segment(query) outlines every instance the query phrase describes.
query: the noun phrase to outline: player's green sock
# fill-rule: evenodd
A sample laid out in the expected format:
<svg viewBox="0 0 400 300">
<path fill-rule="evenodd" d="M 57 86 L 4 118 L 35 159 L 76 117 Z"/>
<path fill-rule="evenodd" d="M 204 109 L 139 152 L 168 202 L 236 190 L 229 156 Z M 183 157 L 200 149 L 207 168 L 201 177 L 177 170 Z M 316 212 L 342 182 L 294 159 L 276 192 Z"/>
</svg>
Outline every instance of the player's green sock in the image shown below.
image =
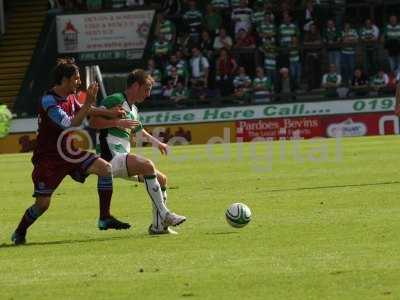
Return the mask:
<svg viewBox="0 0 400 300">
<path fill-rule="evenodd" d="M 151 199 L 153 204 L 156 208 L 158 213 L 159 213 L 161 218 L 164 219 L 166 214 L 170 211 L 166 208 L 166 207 L 163 200 L 163 196 L 160 185 L 157 179 L 156 175 L 146 175 L 148 176 L 144 176 L 144 180 L 146 187 L 148 193 Z"/>
</svg>

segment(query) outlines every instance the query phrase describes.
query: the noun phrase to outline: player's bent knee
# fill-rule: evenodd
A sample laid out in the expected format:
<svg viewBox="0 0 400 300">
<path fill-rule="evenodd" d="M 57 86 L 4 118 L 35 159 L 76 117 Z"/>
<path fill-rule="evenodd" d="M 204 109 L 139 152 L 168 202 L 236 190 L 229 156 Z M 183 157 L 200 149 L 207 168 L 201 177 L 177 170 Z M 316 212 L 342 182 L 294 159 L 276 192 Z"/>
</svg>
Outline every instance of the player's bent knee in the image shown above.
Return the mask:
<svg viewBox="0 0 400 300">
<path fill-rule="evenodd" d="M 97 173 L 98 173 L 97 175 L 104 177 L 108 177 L 112 176 L 112 167 L 111 163 L 104 161 L 99 169 Z"/>
<path fill-rule="evenodd" d="M 159 171 L 157 171 L 157 178 L 161 186 L 166 186 L 167 184 L 167 176 Z"/>
<path fill-rule="evenodd" d="M 155 167 L 154 163 L 150 160 L 146 159 L 142 164 L 142 171 L 144 175 L 148 175 L 155 174 Z"/>
<path fill-rule="evenodd" d="M 94 162 L 89 168 L 87 171 L 89 174 L 95 174 L 99 176 L 111 176 L 112 174 L 112 167 L 110 163 L 100 158 L 99 158 L 94 161 Z"/>
<path fill-rule="evenodd" d="M 108 177 L 112 176 L 112 164 L 107 162 L 105 165 L 104 169 L 105 175 L 101 175 L 104 176 Z"/>
</svg>

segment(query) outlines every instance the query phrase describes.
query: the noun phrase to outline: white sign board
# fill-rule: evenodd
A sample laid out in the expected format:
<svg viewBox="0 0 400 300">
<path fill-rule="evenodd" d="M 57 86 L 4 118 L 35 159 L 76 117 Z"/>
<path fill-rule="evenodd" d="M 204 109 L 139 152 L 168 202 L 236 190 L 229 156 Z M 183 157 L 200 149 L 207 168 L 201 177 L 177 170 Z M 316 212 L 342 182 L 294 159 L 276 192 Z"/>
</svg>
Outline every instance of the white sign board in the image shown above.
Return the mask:
<svg viewBox="0 0 400 300">
<path fill-rule="evenodd" d="M 287 118 L 294 117 L 320 116 L 363 113 L 388 112 L 394 111 L 395 105 L 395 97 L 389 97 L 387 98 L 376 98 L 353 100 L 344 100 L 320 102 L 310 102 L 279 104 L 274 104 L 251 106 L 244 106 L 213 108 L 176 110 L 145 112 L 140 113 L 140 118 L 144 125 L 159 125 L 214 122 L 262 119 Z M 10 132 L 14 133 L 21 132 L 31 132 L 37 130 L 37 118 L 33 119 L 19 119 L 13 120 L 11 127 Z"/>
<path fill-rule="evenodd" d="M 182 110 L 168 111 L 146 112 L 140 113 L 141 120 L 144 125 L 159 125 L 172 124 L 195 123 L 223 121 L 230 121 L 259 119 L 315 116 L 349 114 L 358 113 L 381 112 L 393 111 L 395 106 L 395 100 L 392 96 L 387 98 L 376 98 L 353 100 L 345 100 L 318 102 L 258 105 L 254 106 L 244 106 Z"/>
<path fill-rule="evenodd" d="M 136 49 L 144 49 L 146 44 L 154 14 L 154 10 L 116 12 L 87 14 L 59 15 L 56 20 L 57 24 L 57 40 L 59 53 L 74 53 L 83 52 L 106 51 Z"/>
</svg>

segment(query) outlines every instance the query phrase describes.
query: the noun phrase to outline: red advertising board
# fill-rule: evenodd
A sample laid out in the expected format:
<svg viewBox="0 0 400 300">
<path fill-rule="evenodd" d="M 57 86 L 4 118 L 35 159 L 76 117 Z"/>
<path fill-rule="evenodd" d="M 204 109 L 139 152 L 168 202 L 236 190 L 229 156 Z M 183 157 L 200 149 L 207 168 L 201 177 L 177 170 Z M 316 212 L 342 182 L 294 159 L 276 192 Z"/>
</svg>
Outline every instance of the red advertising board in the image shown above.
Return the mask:
<svg viewBox="0 0 400 300">
<path fill-rule="evenodd" d="M 357 136 L 399 134 L 399 127 L 398 118 L 391 113 L 369 113 L 365 114 L 351 114 L 319 116 L 295 118 L 283 118 L 265 119 L 236 121 L 237 136 L 237 140 L 247 142 L 258 138 L 271 139 L 288 139 L 299 138 L 306 139 L 316 137 L 336 137 L 340 136 L 344 137 Z"/>
<path fill-rule="evenodd" d="M 371 113 L 367 114 L 359 114 L 345 115 L 327 116 L 322 119 L 326 137 L 334 137 L 341 136 L 345 137 L 358 136 L 383 135 L 389 135 L 398 133 L 398 122 L 397 117 L 392 114 L 394 113 Z"/>
<path fill-rule="evenodd" d="M 276 139 L 289 139 L 294 137 L 311 138 L 317 136 L 324 136 L 324 129 L 322 121 L 322 117 L 315 117 L 280 118 L 236 121 L 236 131 L 237 139 L 246 142 L 254 140 L 255 138 Z"/>
</svg>

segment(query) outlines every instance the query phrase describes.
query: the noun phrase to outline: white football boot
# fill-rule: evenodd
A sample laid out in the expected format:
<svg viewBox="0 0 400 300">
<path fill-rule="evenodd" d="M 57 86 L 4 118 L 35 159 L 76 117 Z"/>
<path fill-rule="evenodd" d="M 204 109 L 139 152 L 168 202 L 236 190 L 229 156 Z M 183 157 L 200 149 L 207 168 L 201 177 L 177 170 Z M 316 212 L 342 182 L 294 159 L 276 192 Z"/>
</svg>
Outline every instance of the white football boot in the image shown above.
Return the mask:
<svg viewBox="0 0 400 300">
<path fill-rule="evenodd" d="M 184 216 L 178 215 L 172 212 L 167 212 L 167 213 L 163 221 L 162 222 L 163 227 L 166 228 L 170 226 L 177 226 L 186 221 L 186 217 Z"/>
</svg>

